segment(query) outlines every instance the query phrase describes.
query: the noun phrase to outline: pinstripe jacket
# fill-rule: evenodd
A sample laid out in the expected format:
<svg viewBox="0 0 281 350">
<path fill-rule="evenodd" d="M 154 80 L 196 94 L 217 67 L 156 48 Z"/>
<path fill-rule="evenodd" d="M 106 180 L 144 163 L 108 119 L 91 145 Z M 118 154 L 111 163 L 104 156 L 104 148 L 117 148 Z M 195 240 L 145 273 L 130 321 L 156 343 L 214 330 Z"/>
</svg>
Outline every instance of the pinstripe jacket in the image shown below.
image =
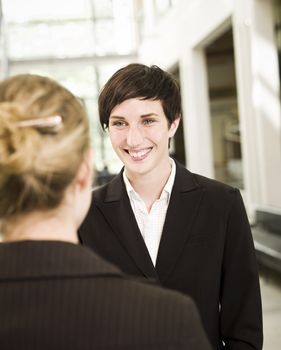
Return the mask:
<svg viewBox="0 0 281 350">
<path fill-rule="evenodd" d="M 0 244 L 0 350 L 37 350 L 107 349 L 163 350 L 168 349 L 211 350 L 200 323 L 196 308 L 190 299 L 178 293 L 164 290 L 148 282 L 143 283 L 124 276 L 117 268 L 96 255 L 87 248 L 69 243 L 56 241 L 22 241 Z"/>
</svg>

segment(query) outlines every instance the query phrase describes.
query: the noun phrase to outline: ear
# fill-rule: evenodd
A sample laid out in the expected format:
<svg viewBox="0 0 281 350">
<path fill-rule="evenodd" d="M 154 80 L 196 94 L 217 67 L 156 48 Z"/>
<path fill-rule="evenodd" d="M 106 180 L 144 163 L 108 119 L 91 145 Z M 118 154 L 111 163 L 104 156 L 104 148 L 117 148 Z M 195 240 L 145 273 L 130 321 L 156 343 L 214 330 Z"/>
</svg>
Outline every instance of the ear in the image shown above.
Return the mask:
<svg viewBox="0 0 281 350">
<path fill-rule="evenodd" d="M 91 187 L 93 180 L 93 152 L 92 148 L 89 148 L 86 152 L 83 160 L 79 168 L 77 173 L 76 180 L 77 189 L 82 190 L 86 188 Z"/>
<path fill-rule="evenodd" d="M 175 134 L 179 125 L 180 121 L 181 118 L 179 117 L 177 117 L 172 123 L 170 126 L 169 131 L 169 138 L 172 138 Z"/>
</svg>

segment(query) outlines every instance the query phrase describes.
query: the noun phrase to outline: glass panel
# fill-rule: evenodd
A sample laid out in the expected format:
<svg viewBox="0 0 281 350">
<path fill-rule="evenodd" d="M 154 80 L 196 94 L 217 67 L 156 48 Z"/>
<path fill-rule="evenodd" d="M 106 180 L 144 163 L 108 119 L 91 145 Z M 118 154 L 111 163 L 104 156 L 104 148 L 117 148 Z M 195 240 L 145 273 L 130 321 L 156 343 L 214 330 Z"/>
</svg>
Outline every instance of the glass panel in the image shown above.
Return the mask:
<svg viewBox="0 0 281 350">
<path fill-rule="evenodd" d="M 68 88 L 76 95 L 83 99 L 89 115 L 90 120 L 92 141 L 95 149 L 96 169 L 102 171 L 106 165 L 111 173 L 119 172 L 122 165 L 112 149 L 108 135 L 100 128 L 97 105 L 98 86 L 102 86 L 117 69 L 129 63 L 126 58 L 111 61 L 105 60 L 98 68 L 88 60 L 77 60 L 80 56 L 129 54 L 136 51 L 136 31 L 134 13 L 134 0 L 30 0 L 26 1 L 20 0 L 2 0 L 4 5 L 4 11 L 8 25 L 8 49 L 10 60 L 10 75 L 25 73 L 39 74 L 52 77 Z M 64 57 L 75 57 L 75 60 L 63 60 Z M 49 60 L 48 58 L 60 58 L 60 62 Z M 94 14 L 96 21 L 90 19 Z M 35 61 L 39 58 L 43 63 Z M 23 60 L 18 62 L 12 60 Z"/>
<path fill-rule="evenodd" d="M 172 0 L 155 0 L 155 5 L 156 11 L 158 15 L 162 15 L 167 12 L 168 9 L 172 6 L 171 1 Z"/>
<path fill-rule="evenodd" d="M 96 52 L 98 55 L 113 54 L 115 50 L 114 45 L 115 47 L 114 38 L 114 25 L 112 20 L 100 20 L 95 23 L 95 28 L 96 48 Z"/>
<path fill-rule="evenodd" d="M 128 54 L 135 51 L 135 29 L 134 22 L 131 20 L 126 21 L 108 20 L 101 20 L 96 22 L 95 29 L 97 42 L 96 53 L 99 55 L 111 54 L 115 53 L 120 54 Z"/>
<path fill-rule="evenodd" d="M 60 19 L 85 18 L 89 18 L 91 14 L 90 0 L 59 0 L 59 6 L 58 4 L 58 0 L 30 0 L 26 1 L 20 0 L 2 0 L 3 6 L 3 10 L 7 21 L 22 23 L 27 21 L 36 20 Z"/>
<path fill-rule="evenodd" d="M 135 22 L 132 20 L 126 20 L 128 21 L 117 19 L 119 20 L 115 20 L 114 35 L 114 40 L 116 53 L 121 55 L 122 54 L 128 54 L 136 51 L 136 31 Z"/>
<path fill-rule="evenodd" d="M 133 18 L 134 14 L 134 1 L 130 0 L 114 0 L 114 17 L 121 18 L 127 17 L 128 18 Z"/>
<path fill-rule="evenodd" d="M 104 159 L 102 150 L 103 146 L 102 141 L 102 130 L 99 123 L 98 112 L 97 102 L 96 99 L 85 99 L 84 102 L 88 113 L 90 124 L 91 142 L 94 149 L 94 159 L 95 169 L 100 172 L 103 168 L 105 164 L 104 163 Z"/>
<path fill-rule="evenodd" d="M 91 142 L 93 146 L 94 150 L 94 158 L 95 168 L 97 172 L 100 172 L 107 168 L 110 174 L 116 174 L 121 170 L 122 166 L 121 162 L 113 150 L 107 132 L 102 130 L 100 125 L 98 111 L 97 100 L 91 99 L 86 99 L 85 103 L 88 113 L 90 122 L 91 138 Z"/>
<path fill-rule="evenodd" d="M 112 18 L 113 16 L 113 4 L 112 0 L 94 0 L 94 17 L 97 18 Z"/>
<path fill-rule="evenodd" d="M 98 73 L 99 83 L 100 89 L 104 86 L 107 81 L 119 68 L 123 67 L 129 63 L 128 61 L 122 61 L 122 62 L 100 65 L 98 69 Z"/>
<path fill-rule="evenodd" d="M 112 147 L 109 137 L 107 133 L 105 133 L 104 139 L 105 147 L 106 163 L 108 170 L 110 174 L 115 174 L 119 173 L 123 165 L 119 158 L 117 156 L 115 152 Z"/>
<path fill-rule="evenodd" d="M 47 64 L 19 65 L 12 65 L 10 71 L 11 75 L 26 73 L 37 74 L 50 77 L 58 81 L 69 89 L 77 96 L 84 98 L 96 98 L 97 94 L 97 85 L 95 69 L 94 65 L 89 64 L 85 64 L 84 62 L 75 63 L 71 63 L 63 62 L 64 63 L 51 64 L 45 63 Z"/>
<path fill-rule="evenodd" d="M 9 57 L 16 59 L 24 58 L 57 57 L 62 57 L 87 55 L 91 55 L 94 53 L 93 30 L 93 25 L 91 21 L 84 21 L 82 22 L 74 22 L 49 25 L 45 23 L 28 25 L 10 25 L 8 30 L 9 52 Z"/>
</svg>

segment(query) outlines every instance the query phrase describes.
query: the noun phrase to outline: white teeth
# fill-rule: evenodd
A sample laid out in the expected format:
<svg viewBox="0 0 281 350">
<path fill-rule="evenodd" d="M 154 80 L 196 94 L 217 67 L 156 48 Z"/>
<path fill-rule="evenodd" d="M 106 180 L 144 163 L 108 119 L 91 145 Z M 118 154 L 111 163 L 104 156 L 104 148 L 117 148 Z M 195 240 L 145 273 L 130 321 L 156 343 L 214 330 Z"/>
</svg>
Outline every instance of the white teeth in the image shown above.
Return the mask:
<svg viewBox="0 0 281 350">
<path fill-rule="evenodd" d="M 128 151 L 131 157 L 136 158 L 142 157 L 149 152 L 149 149 L 143 149 L 145 150 L 135 151 Z"/>
</svg>

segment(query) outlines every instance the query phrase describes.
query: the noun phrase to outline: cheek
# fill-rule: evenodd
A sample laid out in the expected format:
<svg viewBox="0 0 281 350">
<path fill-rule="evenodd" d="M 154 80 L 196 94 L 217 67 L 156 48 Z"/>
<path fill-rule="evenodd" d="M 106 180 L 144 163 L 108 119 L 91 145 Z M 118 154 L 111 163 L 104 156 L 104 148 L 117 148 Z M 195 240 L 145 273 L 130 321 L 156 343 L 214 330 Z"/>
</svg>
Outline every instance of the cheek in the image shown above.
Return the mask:
<svg viewBox="0 0 281 350">
<path fill-rule="evenodd" d="M 117 132 L 115 131 L 109 133 L 109 138 L 111 143 L 114 149 L 125 144 L 126 140 L 126 138 L 125 133 L 124 133 L 120 131 Z"/>
<path fill-rule="evenodd" d="M 164 144 L 168 143 L 169 136 L 167 130 L 156 130 L 154 129 L 147 133 L 147 138 L 151 140 L 154 144 Z"/>
<path fill-rule="evenodd" d="M 114 147 L 118 146 L 121 142 L 121 135 L 118 133 L 114 132 L 110 132 L 109 135 L 110 140 L 113 147 Z"/>
</svg>

